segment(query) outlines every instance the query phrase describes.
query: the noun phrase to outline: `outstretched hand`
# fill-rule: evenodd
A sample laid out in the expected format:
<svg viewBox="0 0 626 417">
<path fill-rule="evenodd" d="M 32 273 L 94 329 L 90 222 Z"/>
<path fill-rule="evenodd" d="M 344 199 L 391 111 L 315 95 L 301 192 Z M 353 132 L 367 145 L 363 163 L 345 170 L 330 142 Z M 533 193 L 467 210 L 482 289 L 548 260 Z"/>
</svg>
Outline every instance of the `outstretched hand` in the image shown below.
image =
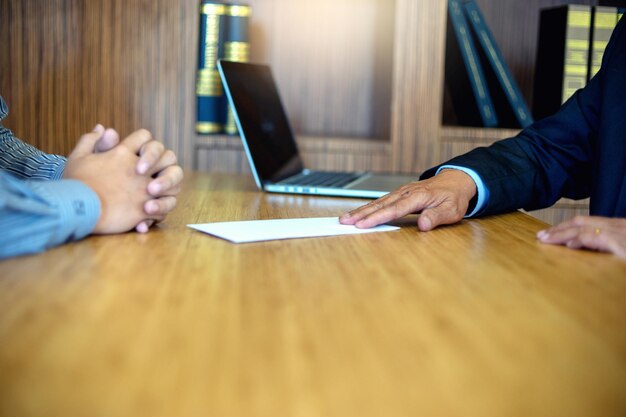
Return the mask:
<svg viewBox="0 0 626 417">
<path fill-rule="evenodd" d="M 469 175 L 461 171 L 452 169 L 441 170 L 438 175 L 423 181 L 409 183 L 390 193 L 361 207 L 342 215 L 338 220 L 343 224 L 354 225 L 359 228 L 368 228 L 400 218 L 409 214 L 421 212 L 418 221 L 418 228 L 422 231 L 428 231 L 440 225 L 456 223 L 461 220 L 466 213 L 470 201 L 476 193 L 476 185 Z"/>
<path fill-rule="evenodd" d="M 591 216 L 577 216 L 554 227 L 538 232 L 537 237 L 540 242 L 550 244 L 564 245 L 573 249 L 579 249 L 584 248 L 607 252 L 611 253 L 623 259 L 626 259 L 626 219 L 622 218 L 611 218 Z"/>
</svg>

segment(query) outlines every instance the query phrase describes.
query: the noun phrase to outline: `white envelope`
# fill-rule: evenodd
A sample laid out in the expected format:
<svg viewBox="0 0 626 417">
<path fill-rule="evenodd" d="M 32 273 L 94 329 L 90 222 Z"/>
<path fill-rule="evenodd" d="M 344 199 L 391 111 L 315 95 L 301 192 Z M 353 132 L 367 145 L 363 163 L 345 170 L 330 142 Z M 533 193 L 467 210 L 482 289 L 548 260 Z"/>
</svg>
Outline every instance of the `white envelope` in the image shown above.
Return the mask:
<svg viewBox="0 0 626 417">
<path fill-rule="evenodd" d="M 190 228 L 237 243 L 244 243 L 271 240 L 342 235 L 371 233 L 398 230 L 399 227 L 383 225 L 367 229 L 359 229 L 353 226 L 340 224 L 337 217 L 324 217 L 320 218 L 308 218 L 261 220 L 222 222 L 200 224 L 188 224 Z"/>
</svg>

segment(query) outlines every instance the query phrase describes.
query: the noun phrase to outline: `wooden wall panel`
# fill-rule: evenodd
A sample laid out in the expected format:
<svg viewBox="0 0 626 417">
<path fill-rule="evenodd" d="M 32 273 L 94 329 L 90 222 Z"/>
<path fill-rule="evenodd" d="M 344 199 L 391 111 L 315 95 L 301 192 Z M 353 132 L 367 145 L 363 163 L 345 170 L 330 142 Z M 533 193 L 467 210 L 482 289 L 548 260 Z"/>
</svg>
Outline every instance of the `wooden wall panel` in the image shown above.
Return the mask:
<svg viewBox="0 0 626 417">
<path fill-rule="evenodd" d="M 302 135 L 308 135 L 390 139 L 390 131 L 393 45 L 394 39 L 395 0 L 247 0 L 252 7 L 251 30 L 251 60 L 258 62 L 269 63 L 272 67 L 285 106 L 295 132 Z"/>
<path fill-rule="evenodd" d="M 409 0 L 398 0 L 396 4 L 396 18 L 394 50 L 392 117 L 393 170 L 404 172 L 420 172 L 430 167 L 434 162 L 439 160 L 439 147 L 438 140 L 441 116 L 444 61 L 443 49 L 445 38 L 446 0 L 421 1 Z"/>
<path fill-rule="evenodd" d="M 194 105 L 193 99 L 196 56 L 198 11 L 196 1 L 140 0 L 0 0 L 0 45 L 4 46 L 0 59 L 0 93 L 10 105 L 10 115 L 4 124 L 15 131 L 16 135 L 46 151 L 64 154 L 70 150 L 80 134 L 91 129 L 98 122 L 115 128 L 125 135 L 140 127 L 146 128 L 176 151 L 184 164 L 189 165 L 193 137 Z"/>
</svg>

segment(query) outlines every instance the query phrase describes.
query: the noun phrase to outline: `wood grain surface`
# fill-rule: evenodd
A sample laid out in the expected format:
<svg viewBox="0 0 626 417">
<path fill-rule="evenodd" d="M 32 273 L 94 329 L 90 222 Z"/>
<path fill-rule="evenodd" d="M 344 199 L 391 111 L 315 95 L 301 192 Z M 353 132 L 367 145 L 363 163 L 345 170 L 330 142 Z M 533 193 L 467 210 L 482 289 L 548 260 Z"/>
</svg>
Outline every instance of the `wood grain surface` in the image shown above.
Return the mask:
<svg viewBox="0 0 626 417">
<path fill-rule="evenodd" d="M 124 136 L 142 127 L 151 131 L 155 137 L 176 151 L 183 165 L 190 161 L 195 118 L 195 75 L 199 13 L 196 1 L 142 0 L 52 0 L 43 2 L 36 0 L 1 0 L 0 5 L 0 93 L 10 106 L 10 113 L 4 124 L 15 132 L 17 136 L 47 152 L 66 154 L 73 148 L 80 135 L 90 130 L 98 123 L 115 128 Z"/>
<path fill-rule="evenodd" d="M 407 218 L 396 232 L 235 245 L 186 228 L 187 223 L 313 216 L 335 216 L 364 202 L 359 200 L 258 193 L 249 176 L 188 175 L 178 208 L 161 226 L 146 235 L 134 234 L 90 238 L 40 254 L 0 262 L 0 415 L 5 416 L 447 416 L 623 416 L 626 412 L 626 264 L 610 255 L 538 244 L 534 235 L 544 224 L 521 213 L 469 221 L 423 234 L 415 230 L 415 217 Z"/>
</svg>

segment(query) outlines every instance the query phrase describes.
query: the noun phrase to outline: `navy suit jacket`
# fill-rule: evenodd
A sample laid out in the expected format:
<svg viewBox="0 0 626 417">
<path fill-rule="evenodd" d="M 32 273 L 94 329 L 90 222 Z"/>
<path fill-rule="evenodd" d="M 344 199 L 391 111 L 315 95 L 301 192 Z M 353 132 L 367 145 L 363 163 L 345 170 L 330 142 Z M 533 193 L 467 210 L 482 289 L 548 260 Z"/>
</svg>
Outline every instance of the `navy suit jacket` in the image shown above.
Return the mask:
<svg viewBox="0 0 626 417">
<path fill-rule="evenodd" d="M 590 198 L 590 214 L 611 217 L 626 217 L 626 17 L 616 27 L 605 53 L 600 71 L 587 85 L 572 96 L 555 115 L 536 122 L 524 130 L 516 137 L 499 141 L 486 148 L 478 148 L 444 163 L 471 168 L 479 174 L 489 191 L 489 200 L 478 215 L 494 214 L 511 211 L 521 208 L 532 210 L 551 206 L 561 197 L 576 199 Z M 421 180 L 433 176 L 439 167 L 435 167 L 423 173 Z"/>
</svg>

